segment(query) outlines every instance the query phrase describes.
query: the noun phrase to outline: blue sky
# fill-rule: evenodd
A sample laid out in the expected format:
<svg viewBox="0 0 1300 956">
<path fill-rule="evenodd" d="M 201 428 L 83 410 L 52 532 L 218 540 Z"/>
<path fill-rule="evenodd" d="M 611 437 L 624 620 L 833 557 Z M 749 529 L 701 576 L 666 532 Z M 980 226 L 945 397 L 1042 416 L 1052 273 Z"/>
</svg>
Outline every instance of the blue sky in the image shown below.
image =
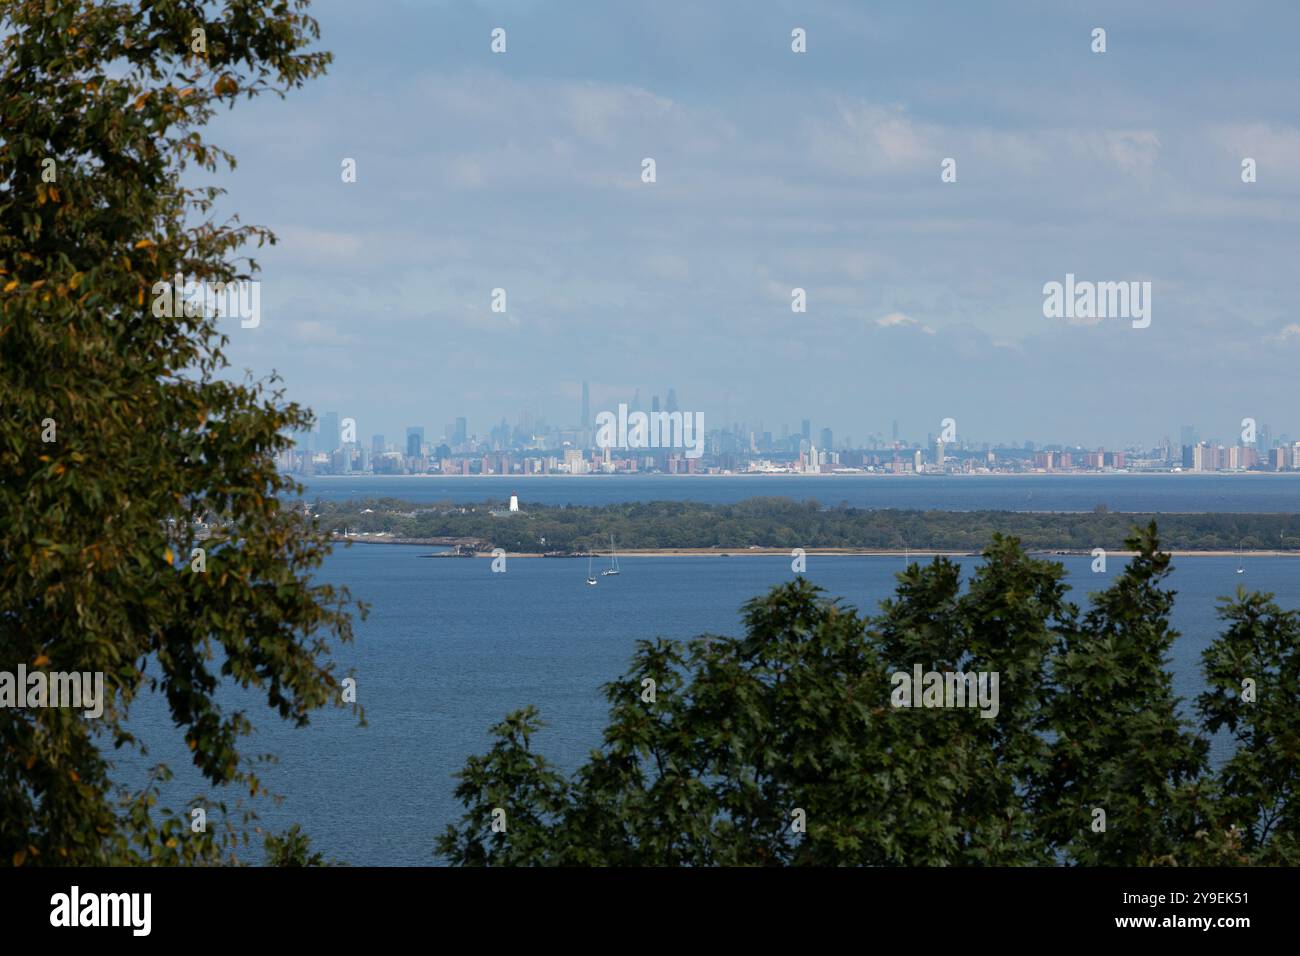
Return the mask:
<svg viewBox="0 0 1300 956">
<path fill-rule="evenodd" d="M 420 424 L 433 436 L 460 414 L 478 434 L 526 408 L 557 425 L 577 421 L 581 381 L 591 381 L 593 413 L 641 390 L 643 401 L 674 386 L 683 408 L 704 411 L 707 427 L 738 420 L 776 432 L 805 418 L 860 441 L 899 420 L 904 435 L 922 437 L 950 415 L 964 437 L 988 441 L 1153 442 L 1190 422 L 1205 436 L 1234 441 L 1244 416 L 1300 436 L 1300 410 L 1293 398 L 1300 332 L 1292 291 L 1300 195 L 1300 89 L 1294 52 L 1300 9 L 1285 3 L 892 3 L 328 2 L 312 5 L 335 61 L 327 75 L 286 98 L 244 102 L 214 122 L 209 135 L 238 156 L 238 170 L 219 177 L 244 220 L 272 227 L 282 242 L 262 255 L 262 323 L 255 329 L 228 328 L 235 366 L 284 375 L 291 398 L 356 419 L 362 437 Z M 1139 330 L 1122 318 L 1082 323 L 1043 317 L 1043 286 L 1072 272 L 1081 280 L 1152 282 L 1152 324 Z M 807 289 L 808 312 L 791 313 L 791 288 Z M 792 28 L 807 30 L 807 54 L 790 52 Z M 489 311 L 491 289 L 507 290 L 507 313 Z M 492 28 L 507 30 L 507 53 L 489 51 Z M 1241 182 L 1241 158 L 1256 159 L 1258 182 Z M 357 183 L 341 182 L 342 158 L 357 160 Z M 641 182 L 642 158 L 656 159 L 657 183 Z M 1107 52 L 1091 52 L 1092 28 L 1107 30 Z M 957 160 L 957 182 L 940 182 L 944 158 Z"/>
</svg>

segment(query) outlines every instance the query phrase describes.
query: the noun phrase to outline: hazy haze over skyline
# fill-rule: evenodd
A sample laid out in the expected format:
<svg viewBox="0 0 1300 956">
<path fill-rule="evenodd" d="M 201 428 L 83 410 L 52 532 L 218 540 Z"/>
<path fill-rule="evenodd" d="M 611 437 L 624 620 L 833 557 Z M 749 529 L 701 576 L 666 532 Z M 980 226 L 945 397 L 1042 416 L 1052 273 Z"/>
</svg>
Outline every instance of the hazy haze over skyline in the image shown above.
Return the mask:
<svg viewBox="0 0 1300 956">
<path fill-rule="evenodd" d="M 432 439 L 459 415 L 479 434 L 527 408 L 556 426 L 578 422 L 582 380 L 590 380 L 592 413 L 675 388 L 682 408 L 703 411 L 708 429 L 740 420 L 776 433 L 805 419 L 860 441 L 875 433 L 923 437 L 952 415 L 962 436 L 987 441 L 1153 442 L 1195 423 L 1204 437 L 1236 441 L 1243 416 L 1300 434 L 1300 411 L 1291 404 L 1300 328 L 1290 293 L 1300 193 L 1300 87 L 1293 60 L 1300 11 L 1283 4 L 1094 3 L 1086 11 L 1026 2 L 967 4 L 738 3 L 694 4 L 325 2 L 312 4 L 334 62 L 327 76 L 283 100 L 256 100 L 213 122 L 212 139 L 238 156 L 226 209 L 277 231 L 282 244 L 261 251 L 261 325 L 224 324 L 236 369 L 280 370 L 292 399 L 357 420 L 359 440 L 421 424 Z M 1071 274 L 1088 281 L 1151 281 L 1151 327 L 1116 318 L 1089 324 L 1044 318 L 1042 286 Z M 790 52 L 791 28 L 807 30 L 807 54 Z M 807 289 L 808 312 L 791 313 L 791 288 Z M 489 51 L 492 28 L 508 31 L 507 53 Z M 1257 160 L 1258 183 L 1241 182 L 1241 158 Z M 494 287 L 507 289 L 508 313 L 488 309 Z M 943 158 L 957 159 L 957 183 L 939 181 Z M 1092 28 L 1107 29 L 1107 53 L 1090 51 Z M 342 158 L 357 160 L 357 183 L 340 182 Z M 642 158 L 656 159 L 657 183 L 641 183 Z"/>
</svg>

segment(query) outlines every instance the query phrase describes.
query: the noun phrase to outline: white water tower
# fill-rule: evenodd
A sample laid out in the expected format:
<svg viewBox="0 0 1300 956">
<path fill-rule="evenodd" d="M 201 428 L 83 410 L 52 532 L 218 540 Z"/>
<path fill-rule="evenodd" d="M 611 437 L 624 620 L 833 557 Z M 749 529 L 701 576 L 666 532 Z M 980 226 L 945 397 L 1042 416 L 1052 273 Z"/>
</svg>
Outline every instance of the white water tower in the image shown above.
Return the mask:
<svg viewBox="0 0 1300 956">
<path fill-rule="evenodd" d="M 510 496 L 509 507 L 509 512 L 519 512 L 519 506 L 517 494 L 513 494 Z"/>
</svg>

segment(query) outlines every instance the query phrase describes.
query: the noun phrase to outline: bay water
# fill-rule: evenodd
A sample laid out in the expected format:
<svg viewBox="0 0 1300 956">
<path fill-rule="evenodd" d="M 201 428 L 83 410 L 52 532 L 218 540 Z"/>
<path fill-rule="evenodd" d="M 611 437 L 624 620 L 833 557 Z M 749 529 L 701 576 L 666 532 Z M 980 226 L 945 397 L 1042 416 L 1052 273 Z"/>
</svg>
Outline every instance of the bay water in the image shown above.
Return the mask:
<svg viewBox="0 0 1300 956">
<path fill-rule="evenodd" d="M 306 729 L 286 726 L 249 692 L 222 689 L 223 707 L 246 707 L 259 731 L 244 743 L 246 752 L 272 752 L 280 759 L 262 775 L 283 802 L 256 801 L 263 826 L 278 832 L 297 821 L 326 857 L 356 865 L 434 865 L 433 839 L 462 809 L 453 797 L 453 773 L 491 744 L 487 729 L 517 707 L 535 703 L 546 725 L 534 746 L 567 772 L 576 768 L 599 742 L 607 711 L 599 687 L 626 671 L 636 639 L 741 633 L 741 605 L 793 576 L 789 556 L 625 557 L 622 574 L 586 586 L 587 562 L 577 559 L 510 558 L 506 573 L 492 573 L 488 559 L 426 558 L 433 549 L 417 546 L 360 544 L 337 549 L 319 573 L 371 605 L 370 617 L 357 625 L 356 641 L 334 655 L 344 669 L 353 668 L 369 725 L 361 729 L 345 710 L 318 711 Z M 1177 694 L 1190 699 L 1200 690 L 1199 656 L 1221 627 L 1215 615 L 1216 598 L 1242 586 L 1276 593 L 1283 606 L 1300 606 L 1300 560 L 1246 556 L 1242 575 L 1237 557 L 1177 558 L 1170 585 L 1178 591 L 1173 621 L 1181 633 L 1174 646 L 1171 663 Z M 131 726 L 151 747 L 147 759 L 119 753 L 117 777 L 138 785 L 148 764 L 166 760 L 177 773 L 164 794 L 178 811 L 201 787 L 181 738 L 157 696 L 146 696 L 133 709 Z M 903 557 L 810 555 L 805 575 L 829 594 L 868 612 L 892 592 Z M 1111 556 L 1106 574 L 1092 574 L 1090 557 L 1061 556 L 1078 605 L 1115 576 L 1124 560 Z M 979 563 L 974 557 L 960 559 L 967 574 Z"/>
</svg>

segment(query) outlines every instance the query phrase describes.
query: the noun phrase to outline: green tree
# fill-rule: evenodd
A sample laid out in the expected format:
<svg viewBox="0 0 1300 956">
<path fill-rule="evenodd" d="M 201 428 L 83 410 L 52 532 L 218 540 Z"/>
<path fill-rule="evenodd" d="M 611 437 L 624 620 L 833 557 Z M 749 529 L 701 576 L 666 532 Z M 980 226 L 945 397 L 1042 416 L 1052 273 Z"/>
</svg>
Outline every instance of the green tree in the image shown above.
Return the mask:
<svg viewBox="0 0 1300 956">
<path fill-rule="evenodd" d="M 1083 615 L 1068 600 L 1060 564 L 1028 558 L 1015 538 L 994 537 L 969 582 L 946 558 L 908 567 L 876 617 L 861 617 L 799 578 L 746 605 L 744 636 L 639 642 L 629 672 L 605 688 L 611 712 L 601 745 L 567 781 L 532 746 L 541 722 L 530 707 L 492 729 L 496 741 L 489 754 L 469 759 L 456 792 L 467 812 L 437 838 L 436 854 L 456 865 L 1207 865 L 1294 862 L 1300 824 L 1289 800 L 1297 782 L 1300 619 L 1260 598 L 1243 596 L 1223 610 L 1232 626 L 1205 654 L 1209 691 L 1202 697 L 1203 733 L 1185 724 L 1167 669 L 1173 593 L 1160 586 L 1171 568 L 1151 526 L 1130 536 L 1136 556 Z M 902 708 L 891 699 L 892 676 L 925 670 L 998 673 L 998 713 L 986 718 L 979 708 Z M 1208 767 L 1206 736 L 1222 724 L 1237 734 L 1238 753 L 1217 774 Z M 1261 696 L 1254 704 L 1241 699 L 1242 677 L 1253 676 Z M 494 808 L 511 821 L 503 833 L 488 826 Z M 1093 829 L 1093 808 L 1106 810 L 1106 828 Z"/>
<path fill-rule="evenodd" d="M 326 536 L 280 496 L 294 488 L 278 474 L 273 458 L 287 445 L 286 432 L 311 426 L 309 412 L 285 401 L 276 381 L 230 381 L 216 320 L 207 314 L 154 315 L 155 286 L 177 274 L 208 283 L 249 279 L 258 266 L 235 255 L 245 246 L 275 241 L 264 229 L 209 218 L 220 190 L 186 183 L 235 160 L 199 134 L 215 110 L 268 91 L 281 95 L 323 71 L 330 56 L 308 50 L 318 31 L 303 2 L 12 0 L 0 7 L 0 373 L 0 665 L 105 674 L 107 700 L 102 718 L 92 721 L 69 709 L 0 709 L 0 859 L 17 864 L 165 863 L 226 858 L 235 835 L 217 825 L 194 834 L 187 817 L 156 813 L 156 783 L 130 795 L 114 791 L 106 748 L 135 744 L 124 723 L 131 703 L 143 689 L 161 691 L 204 779 L 257 794 L 263 787 L 237 746 L 251 725 L 247 714 L 222 710 L 216 693 L 222 685 L 258 688 L 278 716 L 301 725 L 312 710 L 339 699 L 330 641 L 351 639 L 348 594 L 310 579 L 329 547 Z M 195 528 L 200 519 L 213 521 L 214 533 L 204 540 Z M 193 570 L 197 547 L 205 551 L 206 571 Z"/>
<path fill-rule="evenodd" d="M 1180 717 L 1168 667 L 1168 653 L 1177 634 L 1168 623 L 1175 593 L 1159 587 L 1171 571 L 1169 555 L 1159 551 L 1154 521 L 1125 543 L 1138 552 L 1108 589 L 1094 596 L 1093 606 L 1076 630 L 1063 636 L 1051 677 L 1055 684 L 1050 723 L 1055 735 L 1040 808 L 1046 830 L 1072 860 L 1089 865 L 1148 865 L 1175 860 L 1188 831 L 1185 803 L 1191 786 L 1205 772 L 1208 741 L 1189 730 Z"/>
<path fill-rule="evenodd" d="M 311 851 L 309 837 L 301 831 L 300 825 L 295 823 L 280 835 L 269 833 L 265 836 L 264 844 L 267 865 L 275 867 L 321 867 L 329 865 L 321 853 Z"/>
<path fill-rule="evenodd" d="M 1227 731 L 1233 740 L 1233 754 L 1219 772 L 1221 801 L 1204 828 L 1206 834 L 1231 834 L 1216 850 L 1234 862 L 1294 866 L 1300 863 L 1300 746 L 1300 719 L 1296 716 L 1300 699 L 1300 614 L 1277 607 L 1270 594 L 1248 594 L 1240 587 L 1235 597 L 1220 608 L 1220 614 L 1229 624 L 1227 631 L 1202 654 L 1208 689 L 1197 698 L 1197 709 L 1209 733 Z"/>
</svg>

